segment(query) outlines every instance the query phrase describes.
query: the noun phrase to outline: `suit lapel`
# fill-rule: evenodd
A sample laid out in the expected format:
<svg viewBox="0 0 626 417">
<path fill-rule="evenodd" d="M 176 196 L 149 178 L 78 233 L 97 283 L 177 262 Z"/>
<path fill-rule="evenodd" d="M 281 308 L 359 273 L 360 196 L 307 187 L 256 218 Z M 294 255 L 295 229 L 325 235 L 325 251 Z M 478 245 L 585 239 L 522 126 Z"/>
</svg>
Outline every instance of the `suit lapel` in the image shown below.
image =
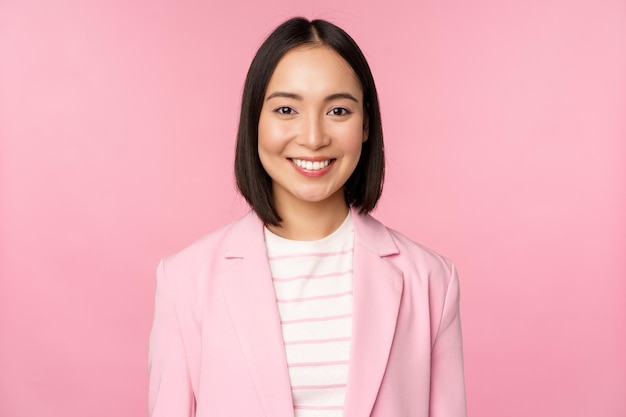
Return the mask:
<svg viewBox="0 0 626 417">
<path fill-rule="evenodd" d="M 402 273 L 384 258 L 399 252 L 385 226 L 368 216 L 361 216 L 353 209 L 355 233 L 355 245 L 353 263 L 353 323 L 351 351 L 348 380 L 344 413 L 344 417 L 366 417 L 370 415 L 378 393 L 386 367 L 394 335 L 403 286 Z"/>
<path fill-rule="evenodd" d="M 251 213 L 234 225 L 226 245 L 225 259 L 234 265 L 220 278 L 228 309 L 256 388 L 267 416 L 293 416 L 293 404 L 280 323 L 263 236 L 263 224 L 255 214 Z M 366 417 L 370 415 L 385 371 L 394 335 L 403 286 L 402 273 L 384 258 L 396 254 L 398 249 L 384 226 L 369 216 L 360 216 L 356 210 L 352 210 L 355 232 L 355 245 L 353 263 L 353 328 L 348 380 L 344 413 L 344 417 Z"/>
<path fill-rule="evenodd" d="M 267 258 L 263 235 L 263 225 L 256 215 L 250 213 L 235 225 L 230 235 L 225 256 L 233 266 L 221 278 L 222 288 L 232 321 L 236 331 L 253 380 L 267 416 L 293 416 L 293 407 L 290 384 L 279 316 Z"/>
</svg>

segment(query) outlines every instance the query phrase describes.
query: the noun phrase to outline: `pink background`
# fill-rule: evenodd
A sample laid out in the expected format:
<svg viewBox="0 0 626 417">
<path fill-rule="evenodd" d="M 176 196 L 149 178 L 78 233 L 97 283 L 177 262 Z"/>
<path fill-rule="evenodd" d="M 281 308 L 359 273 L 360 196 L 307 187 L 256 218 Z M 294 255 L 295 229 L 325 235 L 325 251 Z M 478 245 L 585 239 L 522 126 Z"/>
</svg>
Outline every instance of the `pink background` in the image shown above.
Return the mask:
<svg viewBox="0 0 626 417">
<path fill-rule="evenodd" d="M 232 159 L 241 89 L 248 64 L 264 36 L 281 21 L 293 15 L 327 18 L 343 26 L 360 44 L 370 62 L 380 91 L 388 152 L 388 178 L 376 217 L 455 260 L 461 274 L 468 403 L 471 416 L 626 417 L 626 3 L 620 0 L 462 1 L 309 2 L 304 6 L 282 1 L 222 1 L 0 0 L 0 417 L 142 416 L 147 412 L 147 339 L 151 322 L 155 268 L 159 259 L 247 210 L 233 188 Z"/>
</svg>

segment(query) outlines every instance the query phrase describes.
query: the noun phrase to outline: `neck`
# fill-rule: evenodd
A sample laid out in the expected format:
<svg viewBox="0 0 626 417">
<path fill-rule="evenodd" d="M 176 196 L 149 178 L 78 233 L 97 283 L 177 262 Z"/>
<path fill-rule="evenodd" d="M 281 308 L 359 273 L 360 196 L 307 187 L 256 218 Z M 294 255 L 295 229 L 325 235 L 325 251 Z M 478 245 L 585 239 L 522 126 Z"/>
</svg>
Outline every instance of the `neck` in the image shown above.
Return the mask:
<svg viewBox="0 0 626 417">
<path fill-rule="evenodd" d="M 297 240 L 319 240 L 329 235 L 340 227 L 344 221 L 348 213 L 349 209 L 345 202 L 342 191 L 338 197 L 314 203 L 308 202 L 293 202 L 287 207 L 281 207 L 277 206 L 277 210 L 282 220 L 280 226 L 268 226 L 268 229 L 275 234 L 288 239 Z"/>
</svg>

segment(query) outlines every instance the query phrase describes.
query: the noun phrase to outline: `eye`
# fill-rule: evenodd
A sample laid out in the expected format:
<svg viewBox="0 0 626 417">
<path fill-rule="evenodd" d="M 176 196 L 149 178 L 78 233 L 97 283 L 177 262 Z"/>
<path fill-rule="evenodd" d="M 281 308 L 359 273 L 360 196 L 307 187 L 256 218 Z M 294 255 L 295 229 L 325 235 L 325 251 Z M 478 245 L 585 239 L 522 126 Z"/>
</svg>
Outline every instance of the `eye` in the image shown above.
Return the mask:
<svg viewBox="0 0 626 417">
<path fill-rule="evenodd" d="M 293 108 L 286 106 L 282 106 L 277 108 L 273 111 L 281 115 L 291 115 L 296 114 L 295 110 Z"/>
<path fill-rule="evenodd" d="M 345 116 L 351 114 L 351 113 L 348 109 L 341 107 L 333 107 L 328 113 L 329 115 L 336 116 Z"/>
</svg>

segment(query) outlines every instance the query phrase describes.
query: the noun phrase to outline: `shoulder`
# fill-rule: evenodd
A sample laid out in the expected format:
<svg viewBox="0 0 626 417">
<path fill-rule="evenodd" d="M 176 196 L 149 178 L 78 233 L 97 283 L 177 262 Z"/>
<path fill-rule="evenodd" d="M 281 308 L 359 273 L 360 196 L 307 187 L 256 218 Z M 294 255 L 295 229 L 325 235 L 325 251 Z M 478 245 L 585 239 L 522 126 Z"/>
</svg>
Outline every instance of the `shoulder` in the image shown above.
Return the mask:
<svg viewBox="0 0 626 417">
<path fill-rule="evenodd" d="M 445 256 L 422 244 L 414 241 L 402 233 L 388 227 L 387 229 L 397 245 L 399 249 L 398 257 L 404 261 L 412 263 L 417 267 L 426 268 L 431 271 L 440 271 L 449 274 L 454 267 L 453 262 Z"/>
<path fill-rule="evenodd" d="M 203 236 L 184 248 L 164 258 L 161 262 L 165 272 L 177 274 L 188 274 L 195 271 L 211 269 L 223 259 L 229 257 L 230 248 L 241 248 L 245 244 L 241 241 L 245 239 L 248 243 L 263 239 L 261 222 L 254 212 L 250 212 L 239 219 L 223 226 Z"/>
<path fill-rule="evenodd" d="M 178 264 L 183 263 L 187 264 L 191 262 L 195 262 L 204 259 L 208 256 L 212 256 L 220 252 L 220 248 L 232 227 L 234 226 L 235 222 L 225 225 L 202 236 L 192 243 L 174 253 L 163 258 L 163 263 L 168 267 Z"/>
<path fill-rule="evenodd" d="M 364 230 L 361 234 L 364 240 L 363 244 L 370 247 L 381 256 L 386 259 L 402 272 L 407 279 L 414 277 L 432 282 L 435 281 L 446 286 L 456 274 L 455 266 L 451 260 L 432 249 L 422 244 L 417 242 L 398 231 L 388 227 L 370 215 L 359 215 L 360 228 Z"/>
</svg>

